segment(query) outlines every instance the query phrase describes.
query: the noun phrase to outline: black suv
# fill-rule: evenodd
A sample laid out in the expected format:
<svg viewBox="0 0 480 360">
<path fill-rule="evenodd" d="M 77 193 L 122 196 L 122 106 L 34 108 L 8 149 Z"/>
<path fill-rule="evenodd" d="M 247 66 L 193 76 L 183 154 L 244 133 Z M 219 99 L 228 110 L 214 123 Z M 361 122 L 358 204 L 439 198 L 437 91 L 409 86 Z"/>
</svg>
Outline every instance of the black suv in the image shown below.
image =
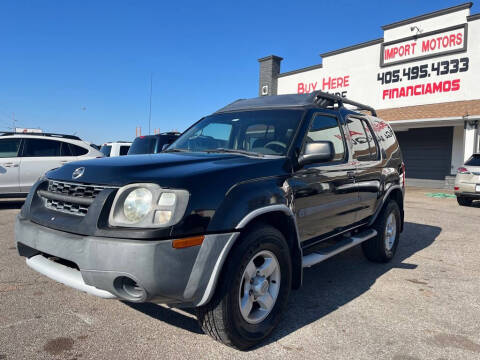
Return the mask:
<svg viewBox="0 0 480 360">
<path fill-rule="evenodd" d="M 394 256 L 404 221 L 404 168 L 400 149 L 390 125 L 376 117 L 374 109 L 321 91 L 306 95 L 287 95 L 239 100 L 200 120 L 183 133 L 164 153 L 100 159 L 71 163 L 49 172 L 34 185 L 16 221 L 16 238 L 18 250 L 31 268 L 67 285 L 104 298 L 115 298 L 133 302 L 152 302 L 197 308 L 198 319 L 204 331 L 219 341 L 240 349 L 248 348 L 264 339 L 273 330 L 286 306 L 290 290 L 301 287 L 303 269 L 359 244 L 370 261 L 387 262 Z"/>
</svg>

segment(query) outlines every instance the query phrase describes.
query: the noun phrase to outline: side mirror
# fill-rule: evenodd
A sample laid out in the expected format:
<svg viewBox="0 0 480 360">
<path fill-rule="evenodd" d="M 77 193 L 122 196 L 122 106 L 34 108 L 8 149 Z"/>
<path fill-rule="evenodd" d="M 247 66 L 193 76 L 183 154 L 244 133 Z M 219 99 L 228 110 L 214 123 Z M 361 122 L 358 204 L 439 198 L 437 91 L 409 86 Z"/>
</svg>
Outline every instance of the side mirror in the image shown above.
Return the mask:
<svg viewBox="0 0 480 360">
<path fill-rule="evenodd" d="M 166 150 L 171 143 L 167 143 L 163 144 L 161 151 L 162 151 Z"/>
<path fill-rule="evenodd" d="M 303 153 L 299 158 L 299 164 L 302 166 L 313 163 L 318 163 L 331 161 L 334 158 L 335 152 L 333 144 L 331 141 L 318 141 L 314 142 L 306 143 Z"/>
</svg>

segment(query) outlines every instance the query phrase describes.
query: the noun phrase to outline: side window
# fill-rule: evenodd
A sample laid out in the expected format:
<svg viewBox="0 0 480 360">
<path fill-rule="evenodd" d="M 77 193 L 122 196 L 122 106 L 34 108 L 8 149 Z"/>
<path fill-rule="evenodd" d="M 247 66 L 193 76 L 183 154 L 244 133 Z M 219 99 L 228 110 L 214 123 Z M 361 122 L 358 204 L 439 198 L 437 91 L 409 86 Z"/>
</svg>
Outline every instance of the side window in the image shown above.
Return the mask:
<svg viewBox="0 0 480 360">
<path fill-rule="evenodd" d="M 377 160 L 379 156 L 379 152 L 377 143 L 370 126 L 367 121 L 362 121 L 367 137 L 369 144 L 370 153 L 371 157 L 371 160 Z"/>
<path fill-rule="evenodd" d="M 21 139 L 19 138 L 12 138 L 10 139 L 1 139 L 0 142 L 0 158 L 2 158 L 17 157 L 20 145 Z"/>
<path fill-rule="evenodd" d="M 88 153 L 88 150 L 82 147 L 72 144 L 68 144 L 70 148 L 71 152 L 73 156 L 80 156 L 84 155 Z"/>
<path fill-rule="evenodd" d="M 120 152 L 119 150 L 120 156 L 127 155 L 128 151 L 130 147 L 131 146 L 126 145 L 122 145 L 121 147 L 120 145 Z"/>
<path fill-rule="evenodd" d="M 25 144 L 23 154 L 24 157 L 47 157 L 60 156 L 61 142 L 55 140 L 33 139 L 25 139 Z"/>
<path fill-rule="evenodd" d="M 364 126 L 363 121 L 357 118 L 349 117 L 347 121 L 349 130 L 349 136 L 352 142 L 353 146 L 353 158 L 359 161 L 369 161 L 372 159 L 370 151 L 370 145 L 366 131 Z"/>
<path fill-rule="evenodd" d="M 61 143 L 61 156 L 73 156 L 73 155 L 71 151 L 68 143 L 62 142 Z"/>
<path fill-rule="evenodd" d="M 345 155 L 345 149 L 344 142 L 341 130 L 337 118 L 332 116 L 321 115 L 317 115 L 312 122 L 311 126 L 307 134 L 306 142 L 327 141 L 331 141 L 333 143 L 335 151 L 335 155 L 332 161 L 340 161 L 344 159 Z"/>
</svg>

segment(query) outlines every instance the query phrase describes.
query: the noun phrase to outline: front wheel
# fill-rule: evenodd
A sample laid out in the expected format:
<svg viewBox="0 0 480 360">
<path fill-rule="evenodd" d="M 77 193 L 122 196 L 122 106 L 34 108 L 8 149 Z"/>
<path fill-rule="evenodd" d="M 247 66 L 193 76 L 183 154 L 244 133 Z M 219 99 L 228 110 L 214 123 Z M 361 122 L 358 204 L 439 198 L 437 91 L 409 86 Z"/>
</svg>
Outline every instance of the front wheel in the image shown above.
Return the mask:
<svg viewBox="0 0 480 360">
<path fill-rule="evenodd" d="M 200 325 L 205 332 L 216 340 L 238 349 L 245 350 L 255 345 L 267 337 L 278 323 L 281 315 L 285 309 L 291 286 L 291 261 L 289 249 L 284 237 L 277 229 L 267 225 L 262 225 L 251 230 L 243 237 L 238 240 L 238 244 L 232 250 L 228 258 L 215 293 L 210 303 L 197 309 L 197 317 Z"/>
</svg>

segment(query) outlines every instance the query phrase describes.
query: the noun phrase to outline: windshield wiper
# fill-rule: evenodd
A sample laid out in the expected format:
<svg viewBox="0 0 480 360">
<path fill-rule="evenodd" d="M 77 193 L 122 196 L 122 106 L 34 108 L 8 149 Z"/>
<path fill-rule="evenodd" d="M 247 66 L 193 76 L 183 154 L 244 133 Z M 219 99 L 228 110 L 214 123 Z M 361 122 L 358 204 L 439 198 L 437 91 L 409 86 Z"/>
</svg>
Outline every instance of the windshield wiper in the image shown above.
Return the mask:
<svg viewBox="0 0 480 360">
<path fill-rule="evenodd" d="M 217 148 L 215 149 L 211 149 L 203 150 L 204 152 L 211 153 L 233 153 L 245 155 L 250 156 L 260 157 L 264 157 L 265 155 L 261 153 L 253 152 L 243 150 L 235 149 Z"/>
<path fill-rule="evenodd" d="M 167 149 L 162 152 L 166 152 L 164 153 L 168 152 L 189 152 L 190 150 L 185 149 L 173 148 L 171 149 Z"/>
</svg>

